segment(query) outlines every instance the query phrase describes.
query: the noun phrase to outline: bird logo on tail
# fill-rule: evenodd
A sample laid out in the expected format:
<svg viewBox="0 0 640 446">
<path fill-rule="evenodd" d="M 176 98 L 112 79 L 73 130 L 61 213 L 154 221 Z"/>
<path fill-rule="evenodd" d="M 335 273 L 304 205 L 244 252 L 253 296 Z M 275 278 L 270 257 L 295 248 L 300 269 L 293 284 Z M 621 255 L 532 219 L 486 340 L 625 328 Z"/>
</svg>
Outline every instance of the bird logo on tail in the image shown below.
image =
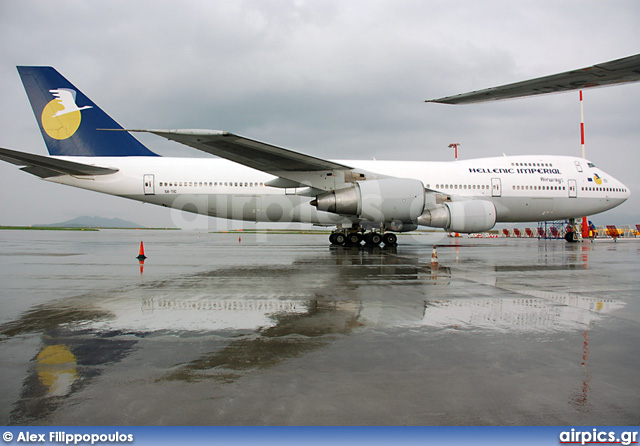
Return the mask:
<svg viewBox="0 0 640 446">
<path fill-rule="evenodd" d="M 88 106 L 78 107 L 75 101 L 76 99 L 76 91 L 71 89 L 61 88 L 57 89 L 51 90 L 50 91 L 56 99 L 58 103 L 62 106 L 62 109 L 56 112 L 52 117 L 57 117 L 66 114 L 86 109 L 92 108 L 92 106 Z"/>
<path fill-rule="evenodd" d="M 71 89 L 62 88 L 50 90 L 54 98 L 44 108 L 41 117 L 42 126 L 46 133 L 52 138 L 59 140 L 66 139 L 70 137 L 76 132 L 80 125 L 81 119 L 81 110 L 93 108 L 92 106 L 85 106 L 79 107 L 76 103 L 76 91 Z"/>
</svg>

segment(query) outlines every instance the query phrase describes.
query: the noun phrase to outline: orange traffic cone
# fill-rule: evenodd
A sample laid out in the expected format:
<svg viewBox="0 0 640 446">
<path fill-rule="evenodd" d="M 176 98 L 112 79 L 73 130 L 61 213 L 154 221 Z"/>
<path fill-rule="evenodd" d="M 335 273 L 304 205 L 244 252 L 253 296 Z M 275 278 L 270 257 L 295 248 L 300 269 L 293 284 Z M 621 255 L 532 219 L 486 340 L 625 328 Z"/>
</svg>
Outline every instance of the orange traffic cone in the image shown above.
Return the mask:
<svg viewBox="0 0 640 446">
<path fill-rule="evenodd" d="M 139 254 L 136 258 L 139 260 L 143 260 L 147 258 L 144 253 L 144 248 L 143 243 L 141 240 Z"/>
</svg>

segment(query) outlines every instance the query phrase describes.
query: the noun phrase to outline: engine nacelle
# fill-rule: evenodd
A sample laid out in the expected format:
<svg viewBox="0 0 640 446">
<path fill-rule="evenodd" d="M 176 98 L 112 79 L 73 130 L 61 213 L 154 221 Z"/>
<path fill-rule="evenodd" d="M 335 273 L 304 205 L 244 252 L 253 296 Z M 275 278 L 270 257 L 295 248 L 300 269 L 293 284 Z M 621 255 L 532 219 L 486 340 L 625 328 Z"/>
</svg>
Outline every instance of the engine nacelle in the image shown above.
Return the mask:
<svg viewBox="0 0 640 446">
<path fill-rule="evenodd" d="M 392 178 L 388 179 L 372 180 L 356 182 L 350 187 L 333 191 L 319 195 L 311 204 L 319 210 L 344 215 L 356 216 L 369 221 L 385 223 L 397 221 L 409 223 L 414 221 L 423 213 L 425 202 L 425 190 L 422 182 L 414 179 Z"/>
<path fill-rule="evenodd" d="M 494 204 L 488 201 L 482 200 L 470 200 L 464 201 L 448 202 L 426 211 L 418 218 L 418 224 L 425 226 L 443 228 L 451 232 L 470 233 L 487 231 L 494 227 L 496 220 L 496 210 Z"/>
</svg>

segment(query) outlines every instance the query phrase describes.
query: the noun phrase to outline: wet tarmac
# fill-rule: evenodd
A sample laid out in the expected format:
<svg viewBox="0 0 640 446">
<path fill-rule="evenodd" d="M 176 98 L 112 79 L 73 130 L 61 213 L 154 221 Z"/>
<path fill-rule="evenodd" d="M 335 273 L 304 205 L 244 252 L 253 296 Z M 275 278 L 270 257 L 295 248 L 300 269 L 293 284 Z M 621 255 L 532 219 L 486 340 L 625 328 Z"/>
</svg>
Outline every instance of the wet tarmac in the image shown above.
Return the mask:
<svg viewBox="0 0 640 446">
<path fill-rule="evenodd" d="M 638 269 L 640 242 L 567 244 L 563 241 L 449 238 L 438 235 L 401 236 L 397 249 L 330 248 L 326 235 L 211 234 L 182 231 L 103 230 L 98 232 L 0 231 L 0 424 L 93 425 L 640 425 L 640 276 Z M 142 239 L 149 259 L 141 266 L 135 258 Z M 430 264 L 433 243 L 438 243 L 438 266 Z"/>
</svg>

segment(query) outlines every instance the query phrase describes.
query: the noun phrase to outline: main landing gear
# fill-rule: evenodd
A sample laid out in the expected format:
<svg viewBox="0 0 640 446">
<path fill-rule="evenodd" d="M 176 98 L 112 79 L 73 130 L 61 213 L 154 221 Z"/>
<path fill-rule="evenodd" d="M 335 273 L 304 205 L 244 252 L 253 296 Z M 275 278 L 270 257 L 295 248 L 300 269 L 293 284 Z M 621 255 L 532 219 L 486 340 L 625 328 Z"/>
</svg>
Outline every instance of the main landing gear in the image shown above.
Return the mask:
<svg viewBox="0 0 640 446">
<path fill-rule="evenodd" d="M 332 245 L 355 246 L 361 246 L 364 241 L 364 245 L 369 247 L 378 246 L 382 243 L 386 246 L 397 246 L 397 238 L 396 234 L 389 232 L 377 232 L 373 231 L 367 232 L 355 230 L 347 230 L 337 229 L 328 237 Z"/>
</svg>

